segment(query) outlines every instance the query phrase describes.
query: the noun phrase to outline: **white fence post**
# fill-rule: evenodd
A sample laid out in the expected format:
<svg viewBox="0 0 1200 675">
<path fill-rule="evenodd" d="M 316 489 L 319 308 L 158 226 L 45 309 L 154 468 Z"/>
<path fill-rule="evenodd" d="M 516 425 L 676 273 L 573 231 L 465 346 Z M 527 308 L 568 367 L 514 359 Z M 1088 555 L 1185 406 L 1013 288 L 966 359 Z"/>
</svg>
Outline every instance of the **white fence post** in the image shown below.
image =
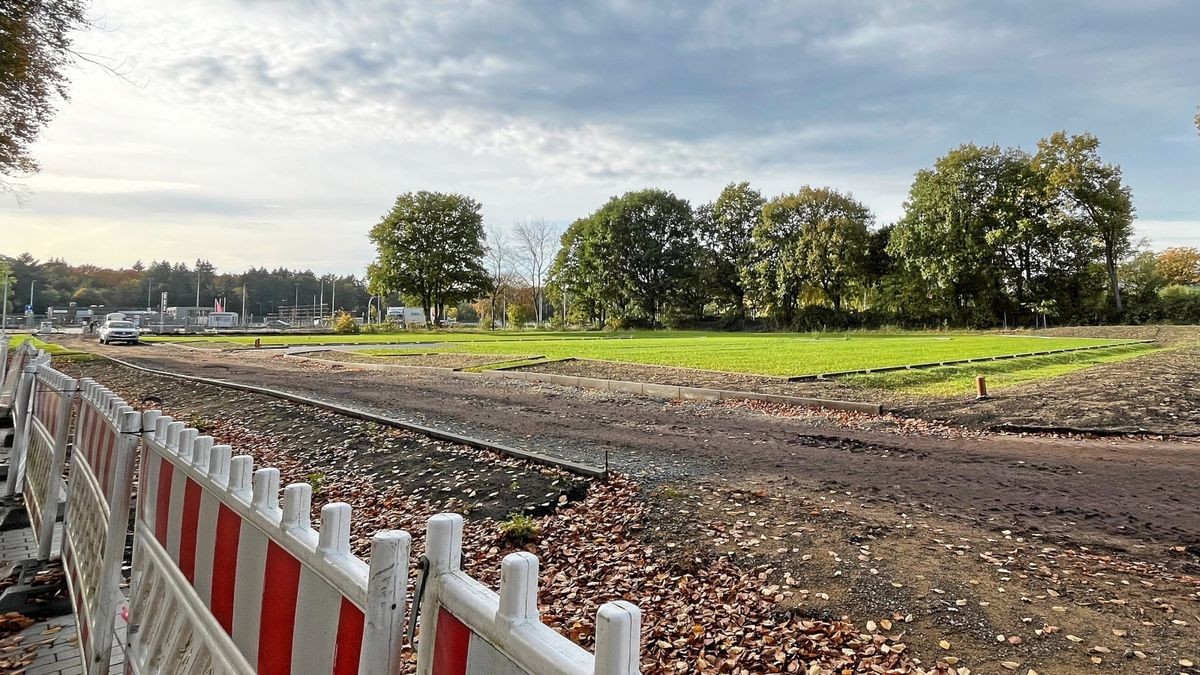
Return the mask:
<svg viewBox="0 0 1200 675">
<path fill-rule="evenodd" d="M 598 611 L 596 623 L 596 636 L 595 675 L 632 675 L 640 672 L 640 609 L 635 605 L 626 601 L 617 601 L 603 604 Z"/>
</svg>

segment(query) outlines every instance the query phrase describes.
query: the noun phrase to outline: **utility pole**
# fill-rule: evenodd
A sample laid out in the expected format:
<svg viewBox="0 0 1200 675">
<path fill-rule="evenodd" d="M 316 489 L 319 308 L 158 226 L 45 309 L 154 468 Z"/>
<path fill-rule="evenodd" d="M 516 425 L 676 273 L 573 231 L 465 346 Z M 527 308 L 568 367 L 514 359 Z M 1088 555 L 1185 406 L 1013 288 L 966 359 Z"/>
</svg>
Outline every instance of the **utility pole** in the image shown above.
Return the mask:
<svg viewBox="0 0 1200 675">
<path fill-rule="evenodd" d="M 198 307 L 200 306 L 199 302 L 200 294 L 200 279 L 201 271 L 198 265 L 197 270 L 197 276 L 196 295 L 195 306 Z"/>
<path fill-rule="evenodd" d="M 296 324 L 297 320 L 297 316 L 298 294 L 299 283 L 295 283 L 295 293 L 293 306 L 292 319 L 292 327 L 294 328 Z"/>
<path fill-rule="evenodd" d="M 331 319 L 336 307 L 336 278 L 331 281 Z"/>
<path fill-rule="evenodd" d="M 324 307 L 324 290 L 323 279 L 320 286 L 320 292 L 319 317 L 322 321 L 324 317 L 323 313 Z"/>
<path fill-rule="evenodd" d="M 247 325 L 246 312 L 247 301 L 246 300 L 246 286 L 247 285 L 243 284 L 242 303 L 242 325 L 245 326 Z"/>
</svg>

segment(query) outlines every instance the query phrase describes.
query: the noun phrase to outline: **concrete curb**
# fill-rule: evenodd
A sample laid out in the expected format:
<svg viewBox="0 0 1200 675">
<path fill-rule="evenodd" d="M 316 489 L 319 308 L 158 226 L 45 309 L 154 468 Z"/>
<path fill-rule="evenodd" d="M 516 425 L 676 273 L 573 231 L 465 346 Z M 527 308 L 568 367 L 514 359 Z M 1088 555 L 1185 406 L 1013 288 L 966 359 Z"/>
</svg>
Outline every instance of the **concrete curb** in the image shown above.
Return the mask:
<svg viewBox="0 0 1200 675">
<path fill-rule="evenodd" d="M 435 439 L 490 451 L 506 456 L 560 469 L 589 478 L 607 479 L 607 469 L 577 463 L 503 445 L 480 439 L 400 420 L 354 408 L 273 389 L 202 377 L 187 375 L 141 366 L 108 356 L 100 357 L 128 368 L 156 375 L 278 398 L 301 404 L 317 407 L 354 418 L 412 431 Z"/>
</svg>

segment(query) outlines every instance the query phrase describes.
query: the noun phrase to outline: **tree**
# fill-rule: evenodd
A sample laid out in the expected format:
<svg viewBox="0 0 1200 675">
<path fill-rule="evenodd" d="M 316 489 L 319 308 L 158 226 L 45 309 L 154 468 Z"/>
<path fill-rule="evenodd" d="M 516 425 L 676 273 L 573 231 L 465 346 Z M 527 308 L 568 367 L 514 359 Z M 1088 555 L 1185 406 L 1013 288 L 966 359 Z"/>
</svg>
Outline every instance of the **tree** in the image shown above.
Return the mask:
<svg viewBox="0 0 1200 675">
<path fill-rule="evenodd" d="M 1103 163 L 1098 154 L 1099 140 L 1091 134 L 1069 135 L 1063 130 L 1039 141 L 1038 150 L 1033 159 L 1034 169 L 1043 175 L 1060 216 L 1079 224 L 1098 244 L 1099 252 L 1103 258 L 1116 311 L 1120 313 L 1123 309 L 1118 273 L 1118 264 L 1132 249 L 1134 207 L 1130 189 L 1123 184 L 1119 165 Z"/>
<path fill-rule="evenodd" d="M 657 325 L 660 313 L 676 282 L 684 278 L 694 264 L 696 250 L 692 213 L 689 203 L 666 190 L 648 189 L 612 198 L 591 217 L 594 226 L 590 233 L 593 238 L 591 253 L 612 276 L 605 285 L 610 289 L 623 291 L 641 310 L 652 326 Z"/>
<path fill-rule="evenodd" d="M 490 294 L 489 329 L 494 330 L 497 315 L 497 304 L 500 297 L 507 288 L 510 282 L 510 251 L 507 237 L 504 231 L 498 227 L 494 226 L 487 228 L 486 241 L 487 245 L 485 259 L 490 280 Z"/>
<path fill-rule="evenodd" d="M 835 311 L 841 311 L 843 297 L 851 282 L 860 280 L 864 272 L 869 243 L 869 228 L 875 219 L 868 208 L 848 194 L 841 193 L 831 188 L 818 188 L 804 187 L 795 197 L 802 212 L 803 221 L 799 248 L 801 273 L 820 287 Z"/>
<path fill-rule="evenodd" d="M 625 295 L 617 286 L 612 268 L 604 264 L 600 250 L 602 246 L 595 221 L 590 217 L 579 219 L 571 223 L 560 238 L 560 246 L 549 271 L 549 283 L 555 296 L 567 307 L 564 324 L 574 320 L 580 323 L 598 323 L 603 325 L 608 308 L 625 304 Z"/>
<path fill-rule="evenodd" d="M 38 166 L 28 150 L 41 131 L 54 115 L 56 99 L 66 100 L 68 96 L 68 79 L 65 71 L 73 62 L 72 33 L 87 26 L 85 13 L 87 4 L 84 0 L 6 0 L 0 7 L 0 84 L 0 176 L 10 176 L 37 171 Z M 0 189 L 7 189 L 9 185 L 0 179 Z"/>
<path fill-rule="evenodd" d="M 757 274 L 760 295 L 772 309 L 777 319 L 785 325 L 789 324 L 807 286 L 817 287 L 837 312 L 841 310 L 843 297 L 850 283 L 865 274 L 869 237 L 868 227 L 874 221 L 869 209 L 848 195 L 827 187 L 817 188 L 806 186 L 795 193 L 782 195 L 764 204 L 761 221 L 753 233 L 758 252 Z"/>
<path fill-rule="evenodd" d="M 1200 285 L 1200 249 L 1189 247 L 1175 247 L 1166 249 L 1157 255 L 1158 272 L 1166 285 L 1178 285 L 1187 286 Z"/>
<path fill-rule="evenodd" d="M 463 195 L 421 191 L 400 194 L 392 208 L 371 231 L 369 236 L 377 249 L 377 258 L 367 271 L 371 282 L 384 288 L 410 294 L 419 299 L 428 322 L 434 323 L 440 319 L 447 303 L 453 304 L 480 296 L 489 290 L 491 281 L 483 263 L 485 248 L 480 203 Z"/>
<path fill-rule="evenodd" d="M 746 310 L 747 277 L 742 273 L 752 265 L 754 253 L 754 229 L 760 221 L 765 200 L 759 191 L 751 188 L 747 181 L 726 185 L 715 202 L 698 208 L 696 218 L 702 246 L 706 249 L 712 264 L 715 284 L 729 298 L 739 322 L 744 322 Z"/>
<path fill-rule="evenodd" d="M 545 220 L 535 219 L 534 221 L 519 221 L 514 229 L 520 259 L 524 268 L 526 281 L 533 291 L 535 321 L 539 326 L 543 321 L 543 313 L 546 275 L 553 260 L 557 245 L 556 228 Z"/>
<path fill-rule="evenodd" d="M 887 251 L 908 272 L 922 280 L 958 321 L 966 320 L 964 313 L 969 303 L 986 315 L 994 316 L 993 297 L 1001 283 L 995 246 L 989 242 L 989 233 L 997 229 L 993 198 L 997 194 L 998 170 L 1002 153 L 998 147 L 966 144 L 951 151 L 936 161 L 933 169 L 922 170 L 917 173 L 905 204 L 905 214 L 893 229 Z"/>
</svg>

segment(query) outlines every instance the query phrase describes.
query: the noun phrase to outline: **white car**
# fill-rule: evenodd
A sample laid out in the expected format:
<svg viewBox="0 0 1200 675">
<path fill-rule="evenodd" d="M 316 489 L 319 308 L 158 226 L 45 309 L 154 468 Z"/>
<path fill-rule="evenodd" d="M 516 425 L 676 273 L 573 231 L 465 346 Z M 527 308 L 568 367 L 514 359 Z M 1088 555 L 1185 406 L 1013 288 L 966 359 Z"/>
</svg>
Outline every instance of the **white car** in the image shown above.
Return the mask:
<svg viewBox="0 0 1200 675">
<path fill-rule="evenodd" d="M 98 330 L 99 340 L 100 344 L 110 344 L 114 342 L 126 342 L 136 344 L 139 340 L 139 332 L 135 325 L 129 321 L 112 320 L 107 322 Z"/>
</svg>

